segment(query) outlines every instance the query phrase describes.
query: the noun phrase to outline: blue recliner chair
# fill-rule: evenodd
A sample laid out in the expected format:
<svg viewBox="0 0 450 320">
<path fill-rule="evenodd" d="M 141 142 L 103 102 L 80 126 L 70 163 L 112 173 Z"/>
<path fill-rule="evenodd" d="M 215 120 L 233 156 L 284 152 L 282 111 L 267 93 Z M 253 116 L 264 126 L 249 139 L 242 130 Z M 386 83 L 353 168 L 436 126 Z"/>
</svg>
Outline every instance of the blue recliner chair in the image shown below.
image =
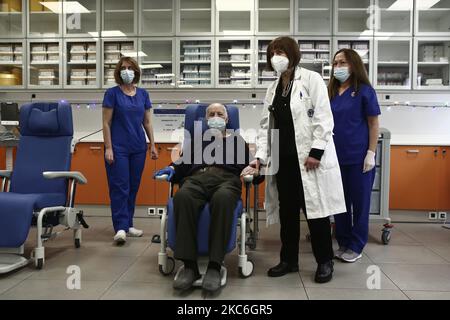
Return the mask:
<svg viewBox="0 0 450 320">
<path fill-rule="evenodd" d="M 72 113 L 71 106 L 66 103 L 33 103 L 22 106 L 20 110 L 20 129 L 21 135 L 13 171 L 0 170 L 0 177 L 2 183 L 0 193 L 0 274 L 12 271 L 27 264 L 29 260 L 22 256 L 24 252 L 24 244 L 26 240 L 31 226 L 36 223 L 37 229 L 37 244 L 31 255 L 37 269 L 41 269 L 45 262 L 43 242 L 57 235 L 53 231 L 54 226 L 61 225 L 74 230 L 74 243 L 76 248 L 80 247 L 81 241 L 81 226 L 88 227 L 83 218 L 83 212 L 74 208 L 75 193 L 77 183 L 84 184 L 88 182 L 80 172 L 70 172 L 73 132 Z"/>
<path fill-rule="evenodd" d="M 241 277 L 249 277 L 253 272 L 253 262 L 248 259 L 246 252 L 246 246 L 254 247 L 255 238 L 248 239 L 253 236 L 253 232 L 247 223 L 251 221 L 249 214 L 249 202 L 250 190 L 253 177 L 249 176 L 244 178 L 246 190 L 245 208 L 241 199 L 237 203 L 234 212 L 234 218 L 232 227 L 230 240 L 227 247 L 227 254 L 235 249 L 237 241 L 237 226 L 240 225 L 239 246 L 239 273 Z M 175 259 L 167 254 L 167 247 L 174 249 L 176 245 L 176 237 L 175 220 L 173 212 L 173 187 L 171 182 L 169 190 L 169 199 L 167 207 L 167 212 L 162 215 L 161 222 L 161 231 L 159 240 L 161 244 L 161 249 L 158 255 L 158 259 L 159 269 L 162 274 L 167 275 L 171 274 L 175 267 Z M 186 108 L 185 119 L 185 130 L 190 133 L 190 138 L 199 137 L 207 128 L 205 117 L 207 105 L 191 105 Z M 206 204 L 200 215 L 198 223 L 198 256 L 208 256 L 210 213 L 208 204 Z M 235 106 L 226 106 L 229 119 L 227 129 L 239 130 L 239 109 Z M 206 270 L 207 261 L 200 259 L 199 264 L 200 272 L 203 276 Z M 222 278 L 221 284 L 223 287 L 226 283 L 227 272 L 225 267 L 222 267 L 221 274 Z M 190 143 L 189 137 L 185 137 L 183 143 L 184 147 Z M 201 278 L 194 283 L 194 286 L 201 286 L 203 278 Z M 160 176 L 155 179 L 165 181 L 167 176 Z M 181 266 L 175 277 L 177 277 L 184 266 Z M 258 221 L 254 221 L 256 226 Z"/>
</svg>

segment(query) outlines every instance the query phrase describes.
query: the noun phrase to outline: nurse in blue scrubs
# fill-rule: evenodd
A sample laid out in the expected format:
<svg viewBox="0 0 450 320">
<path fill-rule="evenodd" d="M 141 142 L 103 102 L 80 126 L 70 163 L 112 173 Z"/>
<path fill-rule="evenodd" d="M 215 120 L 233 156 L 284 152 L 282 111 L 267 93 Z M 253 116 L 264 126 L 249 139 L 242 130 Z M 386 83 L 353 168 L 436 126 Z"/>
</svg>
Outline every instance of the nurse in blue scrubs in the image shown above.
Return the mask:
<svg viewBox="0 0 450 320">
<path fill-rule="evenodd" d="M 151 118 L 151 110 L 152 105 L 147 91 L 137 87 L 141 74 L 140 69 L 136 61 L 129 57 L 122 57 L 115 68 L 114 76 L 117 86 L 109 89 L 105 92 L 103 103 L 103 133 L 105 148 L 105 163 L 108 181 L 111 207 L 113 224 L 115 232 L 114 240 L 118 245 L 126 242 L 127 235 L 131 237 L 139 237 L 143 234 L 142 230 L 134 228 L 133 221 L 136 197 L 145 163 L 147 148 L 146 135 L 150 143 L 149 151 L 153 160 L 157 160 L 158 156 L 155 146 Z"/>
<path fill-rule="evenodd" d="M 369 214 L 370 209 L 371 193 L 375 175 L 375 155 L 379 131 L 379 124 L 378 117 L 381 113 L 375 90 L 371 85 L 363 62 L 360 56 L 356 51 L 349 49 L 342 49 L 334 55 L 332 75 L 329 85 L 329 94 L 335 124 L 334 131 L 334 140 L 340 165 L 346 203 L 347 213 L 335 216 L 336 232 L 336 238 L 340 247 L 334 256 L 346 262 L 354 262 L 362 257 L 362 252 L 368 240 Z"/>
</svg>

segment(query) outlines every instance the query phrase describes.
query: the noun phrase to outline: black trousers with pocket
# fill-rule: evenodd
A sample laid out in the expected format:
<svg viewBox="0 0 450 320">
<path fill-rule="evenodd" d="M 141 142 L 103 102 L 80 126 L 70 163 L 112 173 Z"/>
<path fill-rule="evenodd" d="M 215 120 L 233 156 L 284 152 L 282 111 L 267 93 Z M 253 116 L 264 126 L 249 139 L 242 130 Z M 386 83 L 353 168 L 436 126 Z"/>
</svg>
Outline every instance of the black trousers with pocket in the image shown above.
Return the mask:
<svg viewBox="0 0 450 320">
<path fill-rule="evenodd" d="M 279 196 L 280 224 L 281 225 L 280 234 L 282 245 L 280 255 L 281 261 L 294 265 L 298 264 L 300 229 L 300 209 L 302 209 L 306 217 L 304 193 L 300 170 L 297 155 L 281 157 L 279 170 L 276 176 L 277 187 Z M 333 254 L 330 222 L 329 217 L 316 219 L 307 219 L 310 232 L 312 249 L 317 263 L 321 264 L 329 261 L 333 259 Z"/>
<path fill-rule="evenodd" d="M 234 174 L 222 169 L 210 167 L 204 172 L 199 172 L 185 179 L 173 198 L 174 204 L 174 210 L 176 225 L 176 245 L 174 254 L 176 259 L 187 261 L 197 261 L 197 228 L 199 215 L 205 204 L 209 201 L 211 218 L 209 232 L 209 260 L 218 264 L 222 264 L 230 238 L 233 219 L 233 213 L 241 196 L 242 184 L 240 178 Z"/>
</svg>

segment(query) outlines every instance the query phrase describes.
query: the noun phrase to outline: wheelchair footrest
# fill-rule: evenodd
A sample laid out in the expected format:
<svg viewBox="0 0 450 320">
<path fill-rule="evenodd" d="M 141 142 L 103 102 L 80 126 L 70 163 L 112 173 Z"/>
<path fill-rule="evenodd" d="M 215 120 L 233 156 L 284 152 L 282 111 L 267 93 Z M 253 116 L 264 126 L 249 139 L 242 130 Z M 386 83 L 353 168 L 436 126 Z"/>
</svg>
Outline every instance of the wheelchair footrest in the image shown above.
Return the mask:
<svg viewBox="0 0 450 320">
<path fill-rule="evenodd" d="M 0 274 L 7 273 L 22 267 L 28 264 L 29 260 L 22 256 L 14 254 L 0 254 Z"/>
</svg>

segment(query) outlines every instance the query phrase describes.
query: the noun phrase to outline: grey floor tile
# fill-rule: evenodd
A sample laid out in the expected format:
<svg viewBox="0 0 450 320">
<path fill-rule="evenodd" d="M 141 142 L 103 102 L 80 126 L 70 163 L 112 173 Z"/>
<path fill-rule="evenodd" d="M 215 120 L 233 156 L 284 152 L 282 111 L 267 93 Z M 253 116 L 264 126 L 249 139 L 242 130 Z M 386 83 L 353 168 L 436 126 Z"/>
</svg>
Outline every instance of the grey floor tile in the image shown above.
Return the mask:
<svg viewBox="0 0 450 320">
<path fill-rule="evenodd" d="M 450 265 L 413 265 L 391 264 L 379 264 L 384 273 L 403 291 L 409 290 L 410 291 L 420 290 L 437 291 L 450 291 Z"/>
<path fill-rule="evenodd" d="M 431 246 L 427 248 L 431 250 L 440 256 L 450 263 L 450 246 Z"/>
<path fill-rule="evenodd" d="M 449 263 L 437 254 L 423 246 L 405 246 L 393 245 L 383 246 L 367 246 L 364 251 L 374 263 L 388 263 L 411 264 L 446 264 Z M 448 247 L 450 253 L 450 246 L 449 248 Z"/>
<path fill-rule="evenodd" d="M 129 282 L 154 283 L 160 284 L 171 285 L 178 267 L 182 264 L 177 261 L 173 274 L 166 276 L 163 275 L 159 272 L 158 259 L 157 255 L 152 256 L 148 255 L 149 256 L 143 256 L 138 258 L 134 264 L 122 275 L 118 281 Z"/>
<path fill-rule="evenodd" d="M 371 275 L 369 267 L 374 265 L 369 264 L 357 263 L 350 264 L 346 263 L 340 263 L 336 262 L 334 266 L 333 280 L 324 284 L 318 284 L 314 282 L 314 278 L 316 267 L 307 266 L 301 270 L 300 274 L 305 287 L 337 288 L 342 289 L 367 289 L 367 282 Z M 393 289 L 397 289 L 394 283 L 382 272 L 380 274 L 381 288 L 382 290 Z"/>
<path fill-rule="evenodd" d="M 12 299 L 53 300 L 82 299 L 99 299 L 109 286 L 113 283 L 109 281 L 81 281 L 81 290 L 69 290 L 67 287 L 66 280 L 37 280 L 27 279 L 16 286 L 0 295 L 0 300 Z"/>
<path fill-rule="evenodd" d="M 309 299 L 312 300 L 408 300 L 407 296 L 399 290 L 379 290 L 357 289 L 346 289 L 324 288 L 305 288 Z"/>
<path fill-rule="evenodd" d="M 277 288 L 261 286 L 262 287 L 246 287 L 238 286 L 227 284 L 226 286 L 216 293 L 206 295 L 206 299 L 227 300 L 307 300 L 307 296 L 304 288 L 302 287 L 297 288 L 289 287 L 285 287 L 281 289 Z"/>
<path fill-rule="evenodd" d="M 135 257 L 110 256 L 100 255 L 92 255 L 85 251 L 71 251 L 63 254 L 53 261 L 49 261 L 45 264 L 43 269 L 33 273 L 30 279 L 46 279 L 50 280 L 57 279 L 65 279 L 68 277 L 67 268 L 72 265 L 79 266 L 81 270 L 81 276 L 83 280 L 104 281 L 112 281 L 116 280 L 134 263 L 137 258 Z"/>
<path fill-rule="evenodd" d="M 428 246 L 450 246 L 450 233 L 448 229 L 444 229 L 441 224 L 398 224 L 395 226 L 410 237 L 419 242 Z"/>
<path fill-rule="evenodd" d="M 450 300 L 450 292 L 427 291 L 404 291 L 405 294 L 412 300 Z"/>
<path fill-rule="evenodd" d="M 152 283 L 129 282 L 125 282 L 117 282 L 102 296 L 101 300 L 176 300 L 180 299 L 195 300 L 199 300 L 203 299 L 202 294 L 202 290 L 198 288 L 193 289 L 186 292 L 179 292 L 173 289 L 171 284 L 164 285 Z"/>
</svg>

